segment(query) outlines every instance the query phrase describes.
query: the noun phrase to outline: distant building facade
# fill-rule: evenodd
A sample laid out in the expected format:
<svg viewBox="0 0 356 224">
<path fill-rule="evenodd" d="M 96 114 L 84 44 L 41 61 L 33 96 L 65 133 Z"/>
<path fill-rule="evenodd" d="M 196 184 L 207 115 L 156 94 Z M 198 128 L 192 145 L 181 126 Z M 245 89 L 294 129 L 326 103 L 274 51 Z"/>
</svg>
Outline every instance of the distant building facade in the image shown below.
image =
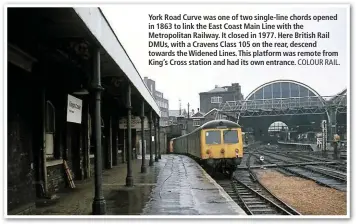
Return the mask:
<svg viewBox="0 0 356 224">
<path fill-rule="evenodd" d="M 169 124 L 169 101 L 163 97 L 163 93 L 157 90 L 156 89 L 156 84 L 154 80 L 147 78 L 149 77 L 144 77 L 144 81 L 146 84 L 148 88 L 154 97 L 159 107 L 161 112 L 160 125 L 161 126 L 168 126 Z"/>
<path fill-rule="evenodd" d="M 176 126 L 179 130 L 179 135 L 183 135 L 191 132 L 204 124 L 209 121 L 219 119 L 225 119 L 227 118 L 223 115 L 218 113 L 218 110 L 215 108 L 211 110 L 207 113 L 201 112 L 198 107 L 197 111 L 192 110 L 189 114 L 189 118 L 188 119 L 188 114 L 186 110 L 184 108 L 180 114 L 178 110 L 174 110 L 170 111 L 170 122 L 171 122 L 170 126 Z"/>
<path fill-rule="evenodd" d="M 181 115 L 181 111 L 179 110 L 169 110 L 169 125 L 173 125 L 177 124 L 177 117 Z"/>
<path fill-rule="evenodd" d="M 220 119 L 226 119 L 226 117 L 224 115 L 220 114 L 216 108 L 214 108 L 206 113 L 200 111 L 198 107 L 198 111 L 196 112 L 195 113 L 193 109 L 190 117 L 185 117 L 185 122 L 187 123 L 186 130 L 189 133 L 196 129 L 197 128 L 210 121 Z"/>
<path fill-rule="evenodd" d="M 216 84 L 215 88 L 207 92 L 203 92 L 199 93 L 200 97 L 200 108 L 201 112 L 206 113 L 210 111 L 215 108 L 219 108 L 220 103 L 224 103 L 227 101 L 232 101 L 243 100 L 243 96 L 241 92 L 241 86 L 237 83 L 232 83 L 232 86 L 228 86 L 218 87 Z"/>
<path fill-rule="evenodd" d="M 195 111 L 193 108 L 189 113 L 189 117 L 186 109 L 176 110 L 169 110 L 169 129 L 170 135 L 176 137 L 189 133 L 193 131 L 207 122 L 218 119 L 228 119 L 226 116 L 218 112 L 219 105 L 227 101 L 232 101 L 243 100 L 243 96 L 241 92 L 241 86 L 237 83 L 232 83 L 231 86 L 218 87 L 217 85 L 213 90 L 206 92 L 199 93 L 200 97 L 200 107 Z"/>
</svg>

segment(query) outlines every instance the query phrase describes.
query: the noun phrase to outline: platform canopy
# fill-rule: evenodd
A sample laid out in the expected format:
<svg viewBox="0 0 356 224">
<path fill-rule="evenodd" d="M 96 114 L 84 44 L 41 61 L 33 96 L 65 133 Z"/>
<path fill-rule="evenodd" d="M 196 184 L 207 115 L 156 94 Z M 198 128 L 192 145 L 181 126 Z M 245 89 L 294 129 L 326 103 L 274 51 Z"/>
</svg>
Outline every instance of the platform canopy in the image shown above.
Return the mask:
<svg viewBox="0 0 356 224">
<path fill-rule="evenodd" d="M 98 8 L 94 8 L 76 7 L 74 9 L 77 15 L 79 16 L 91 33 L 99 43 L 113 61 L 122 71 L 145 100 L 156 113 L 160 117 L 160 110 L 157 104 L 154 99 L 153 95 L 145 84 L 138 71 L 131 60 L 115 34 L 109 23 L 106 19 L 102 11 Z M 120 76 L 115 74 L 114 70 L 111 72 L 103 74 L 103 77 L 113 77 Z"/>
<path fill-rule="evenodd" d="M 81 75 L 80 72 L 86 75 L 89 80 L 93 70 L 92 54 L 91 49 L 100 48 L 100 54 L 101 82 L 106 92 L 118 99 L 120 105 L 125 106 L 127 87 L 130 82 L 132 89 L 132 101 L 133 113 L 139 114 L 142 103 L 144 100 L 146 113 L 152 108 L 153 115 L 160 116 L 160 110 L 152 94 L 147 87 L 135 66 L 124 49 L 101 10 L 97 7 L 59 8 L 43 7 L 39 8 L 33 7 L 23 8 L 13 7 L 8 4 L 8 41 L 11 46 L 9 55 L 19 54 L 18 52 L 23 51 L 22 56 L 26 54 L 31 55 L 35 61 L 42 61 L 50 67 L 49 61 L 55 61 L 59 63 L 66 64 L 64 62 L 81 71 L 74 74 L 63 74 L 60 76 L 72 76 L 72 81 L 65 86 L 69 88 L 79 88 L 78 84 Z M 54 77 L 54 72 L 49 72 L 48 76 Z M 20 49 L 15 51 L 11 49 Z M 74 80 L 77 79 L 78 83 Z"/>
</svg>

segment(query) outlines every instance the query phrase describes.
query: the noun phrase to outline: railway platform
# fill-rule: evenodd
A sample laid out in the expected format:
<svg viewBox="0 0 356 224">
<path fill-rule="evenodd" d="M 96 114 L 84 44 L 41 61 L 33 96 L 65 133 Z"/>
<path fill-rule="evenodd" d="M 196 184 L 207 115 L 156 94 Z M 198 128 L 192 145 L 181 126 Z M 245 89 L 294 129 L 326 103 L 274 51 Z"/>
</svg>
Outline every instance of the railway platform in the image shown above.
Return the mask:
<svg viewBox="0 0 356 224">
<path fill-rule="evenodd" d="M 321 148 L 316 145 L 318 144 L 304 143 L 292 142 L 288 142 L 278 141 L 278 144 L 282 146 L 292 146 L 301 149 L 311 149 L 312 152 L 317 153 L 322 153 L 322 152 Z M 327 157 L 331 159 L 334 158 L 334 150 L 330 143 L 328 143 L 326 147 L 326 149 Z M 347 160 L 347 152 L 346 147 L 342 148 L 339 148 L 339 159 L 342 160 Z"/>
<path fill-rule="evenodd" d="M 318 147 L 317 144 L 309 143 L 291 142 L 288 142 L 278 141 L 278 144 L 288 146 L 293 146 L 308 149 L 306 148 L 310 148 L 313 151 L 321 151 L 321 148 Z M 327 148 L 327 150 L 332 150 L 332 148 L 328 143 Z"/>
<path fill-rule="evenodd" d="M 133 167 L 134 187 L 125 187 L 126 169 L 126 164 L 121 164 L 109 170 L 105 170 L 103 174 L 103 191 L 106 202 L 106 215 L 217 215 L 247 215 L 216 182 L 192 159 L 186 156 L 169 154 L 170 155 L 162 155 L 162 158 L 152 166 L 148 168 L 145 174 L 140 173 L 142 159 L 133 160 L 132 169 Z M 92 180 L 84 182 L 76 182 L 76 188 L 58 194 L 58 199 L 54 202 L 50 204 L 39 205 L 33 211 L 33 215 L 91 215 L 92 210 L 93 188 L 94 184 Z M 149 158 L 146 155 L 147 163 Z"/>
</svg>

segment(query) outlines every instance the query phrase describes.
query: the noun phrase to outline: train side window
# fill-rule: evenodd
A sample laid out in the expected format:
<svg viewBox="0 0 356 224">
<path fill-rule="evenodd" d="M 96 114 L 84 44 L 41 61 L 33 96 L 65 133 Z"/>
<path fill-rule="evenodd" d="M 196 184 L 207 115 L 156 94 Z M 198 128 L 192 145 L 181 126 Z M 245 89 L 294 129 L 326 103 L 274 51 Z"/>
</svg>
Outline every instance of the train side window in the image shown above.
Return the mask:
<svg viewBox="0 0 356 224">
<path fill-rule="evenodd" d="M 221 138 L 220 133 L 222 132 L 218 131 L 207 131 L 206 133 L 205 140 L 206 144 L 221 144 Z"/>
<path fill-rule="evenodd" d="M 223 135 L 224 143 L 227 144 L 235 144 L 239 142 L 238 138 L 238 134 L 236 130 L 225 130 L 223 131 Z"/>
</svg>

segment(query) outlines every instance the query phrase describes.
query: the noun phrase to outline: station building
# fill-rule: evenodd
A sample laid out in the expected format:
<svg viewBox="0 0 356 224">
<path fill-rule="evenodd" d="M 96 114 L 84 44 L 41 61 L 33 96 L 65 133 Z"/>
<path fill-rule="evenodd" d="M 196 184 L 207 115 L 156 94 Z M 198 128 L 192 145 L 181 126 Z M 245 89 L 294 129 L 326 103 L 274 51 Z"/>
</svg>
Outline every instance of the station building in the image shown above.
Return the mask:
<svg viewBox="0 0 356 224">
<path fill-rule="evenodd" d="M 125 117 L 130 124 L 131 116 L 147 119 L 154 132 L 159 132 L 158 124 L 161 112 L 152 94 L 147 87 L 110 26 L 100 8 L 8 8 L 7 78 L 8 90 L 8 108 L 7 167 L 7 202 L 8 214 L 22 214 L 31 209 L 39 198 L 52 198 L 55 194 L 68 186 L 64 165 L 66 161 L 74 180 L 83 180 L 96 177 L 95 194 L 93 205 L 93 214 L 100 214 L 104 212 L 104 200 L 100 191 L 101 177 L 101 170 L 110 169 L 120 163 L 125 162 L 129 165 L 136 139 L 134 134 L 125 136 L 119 129 L 119 121 Z M 132 184 L 132 174 L 128 170 L 127 185 Z M 129 143 L 120 151 L 120 145 L 125 145 L 124 140 Z"/>
</svg>

